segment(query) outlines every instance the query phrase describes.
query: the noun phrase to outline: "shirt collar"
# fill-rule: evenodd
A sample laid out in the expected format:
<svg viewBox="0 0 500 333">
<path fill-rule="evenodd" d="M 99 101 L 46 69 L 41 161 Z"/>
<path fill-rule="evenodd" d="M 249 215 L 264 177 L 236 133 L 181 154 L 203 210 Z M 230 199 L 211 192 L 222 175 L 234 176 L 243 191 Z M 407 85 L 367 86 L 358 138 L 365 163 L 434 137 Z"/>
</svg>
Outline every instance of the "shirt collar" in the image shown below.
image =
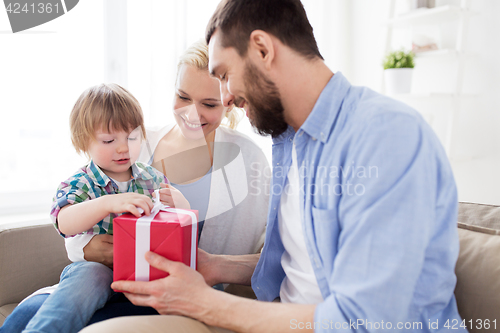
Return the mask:
<svg viewBox="0 0 500 333">
<path fill-rule="evenodd" d="M 86 169 L 87 173 L 92 180 L 98 185 L 102 187 L 105 187 L 111 181 L 109 177 L 91 160 Z"/>
<path fill-rule="evenodd" d="M 279 144 L 286 140 L 290 137 L 295 135 L 296 132 L 295 131 L 292 126 L 288 126 L 287 130 L 278 136 L 272 139 L 274 145 L 275 144 Z"/>
<path fill-rule="evenodd" d="M 86 169 L 89 176 L 96 184 L 102 187 L 106 187 L 111 180 L 91 159 L 89 164 Z M 132 173 L 132 179 L 140 179 L 147 180 L 154 179 L 152 175 L 142 163 L 137 162 L 131 165 Z"/>
<path fill-rule="evenodd" d="M 333 75 L 321 93 L 312 110 L 308 117 L 299 130 L 302 130 L 312 137 L 317 139 L 324 143 L 327 141 L 332 131 L 334 123 L 336 119 L 344 99 L 351 85 L 343 75 L 339 71 Z"/>
</svg>

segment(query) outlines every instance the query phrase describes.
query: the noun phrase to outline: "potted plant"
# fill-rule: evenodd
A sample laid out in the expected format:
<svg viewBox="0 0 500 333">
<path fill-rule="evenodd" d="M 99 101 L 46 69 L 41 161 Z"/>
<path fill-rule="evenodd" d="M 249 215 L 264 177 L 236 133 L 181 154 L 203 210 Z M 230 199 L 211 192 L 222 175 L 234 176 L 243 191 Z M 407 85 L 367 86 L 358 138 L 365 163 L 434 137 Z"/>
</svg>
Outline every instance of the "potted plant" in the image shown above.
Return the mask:
<svg viewBox="0 0 500 333">
<path fill-rule="evenodd" d="M 410 93 L 411 87 L 412 74 L 414 66 L 414 53 L 411 51 L 398 50 L 400 51 L 394 51 L 387 54 L 383 62 L 385 83 L 386 92 L 390 95 L 406 93 Z"/>
</svg>

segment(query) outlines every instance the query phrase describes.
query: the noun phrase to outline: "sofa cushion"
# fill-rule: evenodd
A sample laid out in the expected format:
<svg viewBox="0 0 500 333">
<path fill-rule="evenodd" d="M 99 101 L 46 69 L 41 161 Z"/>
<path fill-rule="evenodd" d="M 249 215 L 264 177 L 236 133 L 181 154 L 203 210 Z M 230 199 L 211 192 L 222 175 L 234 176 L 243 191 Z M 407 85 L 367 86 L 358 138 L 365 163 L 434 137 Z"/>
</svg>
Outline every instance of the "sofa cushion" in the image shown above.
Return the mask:
<svg viewBox="0 0 500 333">
<path fill-rule="evenodd" d="M 3 317 L 9 314 L 14 308 L 11 304 L 16 304 L 38 289 L 58 283 L 60 274 L 64 267 L 70 263 L 67 257 L 63 239 L 56 231 L 48 219 L 48 223 L 37 225 L 24 225 L 20 223 L 0 226 L 0 327 L 3 323 Z"/>
<path fill-rule="evenodd" d="M 0 327 L 2 326 L 6 318 L 15 308 L 18 304 L 19 303 L 12 303 L 0 307 Z"/>
<path fill-rule="evenodd" d="M 472 225 L 483 227 L 496 230 L 500 230 L 500 206 L 489 205 L 483 204 L 471 203 L 459 202 L 458 222 L 463 224 Z"/>
<path fill-rule="evenodd" d="M 500 207 L 496 206 L 467 203 L 459 203 L 458 230 L 460 241 L 460 252 L 456 267 L 457 282 L 455 294 L 460 315 L 465 319 L 468 330 L 472 333 L 485 331 L 485 325 L 490 324 L 489 331 L 497 331 L 500 327 Z"/>
</svg>

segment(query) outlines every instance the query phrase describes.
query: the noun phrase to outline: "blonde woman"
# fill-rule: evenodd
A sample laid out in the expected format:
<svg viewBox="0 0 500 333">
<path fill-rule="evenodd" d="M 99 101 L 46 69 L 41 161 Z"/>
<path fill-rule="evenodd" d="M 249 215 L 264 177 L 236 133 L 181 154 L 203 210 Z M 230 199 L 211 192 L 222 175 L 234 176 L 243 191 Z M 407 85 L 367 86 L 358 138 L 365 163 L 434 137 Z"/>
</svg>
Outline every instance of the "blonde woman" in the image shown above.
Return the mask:
<svg viewBox="0 0 500 333">
<path fill-rule="evenodd" d="M 267 192 L 268 182 L 264 175 L 268 164 L 261 150 L 249 138 L 234 130 L 239 120 L 238 109 L 224 106 L 221 101 L 219 82 L 208 74 L 208 48 L 203 40 L 194 44 L 182 55 L 178 65 L 174 99 L 174 110 L 175 124 L 170 124 L 157 131 L 147 132 L 148 141 L 141 154 L 140 160 L 147 162 L 168 175 L 170 181 L 188 200 L 192 207 L 199 210 L 200 218 L 204 222 L 199 247 L 211 253 L 224 254 L 243 254 L 254 253 L 262 246 L 266 219 L 268 200 Z M 220 126 L 225 121 L 229 126 Z"/>
</svg>

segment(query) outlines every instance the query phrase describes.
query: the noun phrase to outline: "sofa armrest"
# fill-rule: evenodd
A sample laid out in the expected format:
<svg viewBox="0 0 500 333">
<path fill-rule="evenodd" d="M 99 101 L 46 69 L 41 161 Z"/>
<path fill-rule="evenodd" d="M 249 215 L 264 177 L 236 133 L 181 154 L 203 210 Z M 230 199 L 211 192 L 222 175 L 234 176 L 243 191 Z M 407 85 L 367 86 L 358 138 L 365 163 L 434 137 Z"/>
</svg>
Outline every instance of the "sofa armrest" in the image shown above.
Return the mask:
<svg viewBox="0 0 500 333">
<path fill-rule="evenodd" d="M 469 203 L 459 203 L 458 228 L 460 243 L 460 251 L 455 270 L 457 277 L 457 282 L 455 292 L 458 310 L 470 333 L 489 332 L 497 332 L 499 327 L 497 321 L 500 317 L 500 232 L 500 206 Z"/>
<path fill-rule="evenodd" d="M 65 266 L 71 262 L 67 257 L 63 238 L 58 234 L 48 219 L 45 223 L 36 225 L 20 225 L 0 226 L 0 307 L 13 303 L 17 303 L 33 292 L 41 288 L 58 283 L 60 274 Z"/>
</svg>

